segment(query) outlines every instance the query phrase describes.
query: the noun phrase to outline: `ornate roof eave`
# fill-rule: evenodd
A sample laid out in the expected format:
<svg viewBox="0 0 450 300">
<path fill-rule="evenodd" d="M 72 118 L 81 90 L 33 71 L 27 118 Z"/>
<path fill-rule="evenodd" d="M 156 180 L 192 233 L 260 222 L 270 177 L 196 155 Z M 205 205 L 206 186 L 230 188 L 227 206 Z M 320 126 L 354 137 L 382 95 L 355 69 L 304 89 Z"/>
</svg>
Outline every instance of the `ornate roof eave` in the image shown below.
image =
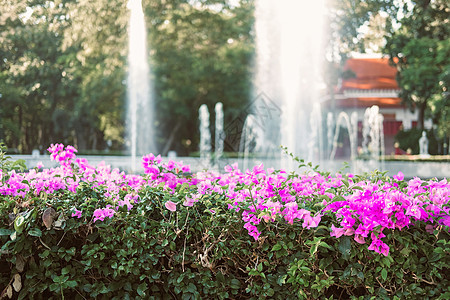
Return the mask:
<svg viewBox="0 0 450 300">
<path fill-rule="evenodd" d="M 335 99 L 359 98 L 398 98 L 399 96 L 400 89 L 372 89 L 368 90 L 356 89 L 348 89 L 341 91 L 343 92 L 335 94 Z"/>
</svg>

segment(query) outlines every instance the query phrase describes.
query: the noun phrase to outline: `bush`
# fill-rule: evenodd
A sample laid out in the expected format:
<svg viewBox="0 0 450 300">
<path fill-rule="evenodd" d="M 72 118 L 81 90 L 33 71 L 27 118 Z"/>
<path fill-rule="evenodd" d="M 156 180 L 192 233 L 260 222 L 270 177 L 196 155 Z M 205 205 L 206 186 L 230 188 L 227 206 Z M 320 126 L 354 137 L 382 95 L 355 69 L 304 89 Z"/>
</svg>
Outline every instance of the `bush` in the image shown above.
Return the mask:
<svg viewBox="0 0 450 300">
<path fill-rule="evenodd" d="M 143 158 L 146 176 L 128 175 L 104 166 L 93 167 L 75 157 L 75 148 L 55 144 L 51 149 L 53 158 L 62 162 L 59 168 L 32 170 L 26 173 L 3 172 L 0 187 L 0 240 L 2 244 L 0 258 L 0 289 L 4 298 L 35 299 L 272 299 L 379 299 L 446 299 L 450 298 L 449 271 L 449 204 L 450 186 L 447 181 L 422 181 L 416 178 L 406 183 L 400 174 L 391 179 L 380 173 L 357 176 L 311 172 L 300 175 L 256 167 L 242 174 L 235 165 L 227 167 L 224 175 L 208 172 L 187 176 L 188 167 L 174 161 L 161 166 L 159 158 L 149 154 Z"/>
</svg>

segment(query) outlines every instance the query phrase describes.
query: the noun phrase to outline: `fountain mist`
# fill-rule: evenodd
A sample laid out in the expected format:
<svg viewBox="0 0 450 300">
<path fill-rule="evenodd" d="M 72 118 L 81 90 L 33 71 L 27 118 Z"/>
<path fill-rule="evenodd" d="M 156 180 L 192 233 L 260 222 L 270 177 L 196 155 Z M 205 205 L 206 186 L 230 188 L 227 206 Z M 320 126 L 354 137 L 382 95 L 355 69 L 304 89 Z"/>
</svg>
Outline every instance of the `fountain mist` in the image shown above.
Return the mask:
<svg viewBox="0 0 450 300">
<path fill-rule="evenodd" d="M 202 166 L 206 169 L 210 168 L 211 152 L 211 135 L 209 125 L 210 127 L 210 115 L 206 104 L 202 104 L 199 109 L 200 133 L 200 143 L 199 147 L 200 153 L 200 162 Z"/>
<path fill-rule="evenodd" d="M 272 118 L 270 128 L 275 128 L 275 132 L 268 131 L 265 138 L 266 147 L 274 143 L 288 147 L 289 151 L 304 158 L 308 157 L 308 141 L 311 133 L 309 118 L 314 102 L 319 102 L 319 85 L 321 81 L 320 75 L 322 58 L 322 38 L 324 1 L 286 0 L 278 2 L 267 0 L 256 1 L 255 25 L 256 41 L 257 50 L 255 66 L 256 70 L 254 84 L 256 89 L 262 90 L 280 107 L 282 112 L 280 118 Z"/>
<path fill-rule="evenodd" d="M 153 105 L 151 84 L 149 76 L 150 72 L 147 53 L 147 38 L 144 15 L 142 8 L 141 0 L 130 0 L 128 4 L 130 11 L 129 34 L 129 46 L 128 63 L 129 65 L 127 87 L 127 144 L 131 153 L 132 161 L 132 169 L 135 170 L 136 166 L 136 156 L 156 151 L 153 139 L 154 135 L 152 126 L 153 118 Z"/>
<path fill-rule="evenodd" d="M 224 148 L 224 141 L 225 137 L 224 130 L 224 120 L 223 105 L 221 102 L 217 102 L 215 106 L 215 150 L 214 148 L 215 154 L 215 165 L 218 166 L 220 158 L 222 157 Z"/>
</svg>

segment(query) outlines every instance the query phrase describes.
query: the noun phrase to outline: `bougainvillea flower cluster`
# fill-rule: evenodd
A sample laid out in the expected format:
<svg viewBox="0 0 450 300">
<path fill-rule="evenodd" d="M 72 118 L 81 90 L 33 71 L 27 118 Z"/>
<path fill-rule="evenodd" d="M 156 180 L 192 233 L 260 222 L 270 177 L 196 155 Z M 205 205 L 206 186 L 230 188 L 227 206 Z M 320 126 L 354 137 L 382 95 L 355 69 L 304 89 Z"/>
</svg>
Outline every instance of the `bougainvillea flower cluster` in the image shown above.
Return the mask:
<svg viewBox="0 0 450 300">
<path fill-rule="evenodd" d="M 304 174 L 288 174 L 282 170 L 264 169 L 263 165 L 255 166 L 252 170 L 240 171 L 237 164 L 226 166 L 223 174 L 210 171 L 190 174 L 190 167 L 180 162 L 170 161 L 163 163 L 161 157 L 150 154 L 144 156 L 142 160 L 145 175 L 128 174 L 101 164 L 96 167 L 89 165 L 87 161 L 76 157 L 77 150 L 73 147 L 56 144 L 48 148 L 52 159 L 59 162 L 60 166 L 48 169 L 37 168 L 21 173 L 0 173 L 0 195 L 25 199 L 29 195 L 51 194 L 63 190 L 78 193 L 80 185 L 86 183 L 102 192 L 102 196 L 111 200 L 111 204 L 96 208 L 92 216 L 86 216 L 81 209 L 74 207 L 71 213 L 72 218 L 92 218 L 93 222 L 100 222 L 113 217 L 122 207 L 126 212 L 141 203 L 139 193 L 146 187 L 158 187 L 175 196 L 166 202 L 162 207 L 172 214 L 181 209 L 190 209 L 208 195 L 219 195 L 227 200 L 229 213 L 236 213 L 242 218 L 243 226 L 254 239 L 258 240 L 263 233 L 261 224 L 265 222 L 281 222 L 307 229 L 317 228 L 324 217 L 331 218 L 333 223 L 329 229 L 332 237 L 339 238 L 343 236 L 350 236 L 358 243 L 368 245 L 368 249 L 387 256 L 390 248 L 383 240 L 385 230 L 401 230 L 406 227 L 414 226 L 419 221 L 427 223 L 427 229 L 431 232 L 438 226 L 450 227 L 450 183 L 446 180 L 433 180 L 425 181 L 418 178 L 405 182 L 403 174 L 399 173 L 392 178 L 387 178 L 372 180 L 360 178 L 351 174 L 337 174 L 333 176 L 312 171 Z M 189 187 L 184 194 L 176 192 L 181 186 Z"/>
</svg>

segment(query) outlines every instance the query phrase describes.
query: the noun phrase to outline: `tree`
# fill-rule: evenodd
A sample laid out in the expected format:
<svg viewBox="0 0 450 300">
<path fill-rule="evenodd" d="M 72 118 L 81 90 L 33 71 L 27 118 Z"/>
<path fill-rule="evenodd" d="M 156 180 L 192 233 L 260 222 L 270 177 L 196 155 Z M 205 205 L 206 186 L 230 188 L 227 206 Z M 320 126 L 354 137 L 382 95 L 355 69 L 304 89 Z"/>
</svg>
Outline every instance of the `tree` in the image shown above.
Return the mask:
<svg viewBox="0 0 450 300">
<path fill-rule="evenodd" d="M 21 0 L 17 1 L 1 0 L 2 10 L 0 17 L 0 53 L 3 59 L 0 63 L 0 102 L 0 134 L 9 146 L 27 152 L 40 145 L 45 149 L 50 143 L 61 142 L 74 144 L 80 150 L 105 148 L 105 140 L 112 140 L 114 148 L 121 148 L 124 143 L 124 117 L 126 92 L 127 34 L 129 12 L 126 7 L 128 1 L 110 0 L 91 1 L 87 0 Z M 240 107 L 249 99 L 251 61 L 253 49 L 251 36 L 253 1 L 247 0 L 236 1 L 214 0 L 200 1 L 170 0 L 162 1 L 143 1 L 148 29 L 150 45 L 149 57 L 153 70 L 158 117 L 154 124 L 158 127 L 160 150 L 174 149 L 183 154 L 197 150 L 198 133 L 197 114 L 199 105 L 206 103 L 212 112 L 215 102 L 224 102 L 226 120 L 231 120 L 239 114 Z"/>
<path fill-rule="evenodd" d="M 384 52 L 390 56 L 390 62 L 398 68 L 398 76 L 397 80 L 401 89 L 400 96 L 405 104 L 413 110 L 418 109 L 419 113 L 418 127 L 423 129 L 425 116 L 432 117 L 435 123 L 439 124 L 441 135 L 446 131 L 441 128 L 448 128 L 450 120 L 447 109 L 448 105 L 448 96 L 450 64 L 450 43 L 448 39 L 450 31 L 450 24 L 448 20 L 450 9 L 448 1 L 442 0 L 419 0 L 410 2 L 403 2 L 399 9 L 403 16 L 397 19 L 400 28 L 394 28 L 386 35 L 387 43 Z"/>
<path fill-rule="evenodd" d="M 62 55 L 59 46 L 62 42 L 62 32 L 67 23 L 65 17 L 65 3 L 61 1 L 60 6 L 48 1 L 10 1 L 2 0 L 1 6 L 5 9 L 0 19 L 0 54 L 3 59 L 0 63 L 0 77 L 2 81 L 2 106 L 1 117 L 3 125 L 3 137 L 9 146 L 28 152 L 39 145 L 46 146 L 51 141 L 51 137 L 63 141 L 67 138 L 70 125 L 63 113 L 71 110 L 73 103 L 69 97 L 63 97 L 65 90 L 63 82 L 64 72 L 60 59 Z"/>
<path fill-rule="evenodd" d="M 230 122 L 239 115 L 240 111 L 249 100 L 251 88 L 251 62 L 253 51 L 251 31 L 252 25 L 253 1 L 242 1 L 236 6 L 230 5 L 228 1 L 189 1 L 171 1 L 151 1 L 145 12 L 149 16 L 148 29 L 151 43 L 152 63 L 154 74 L 158 117 L 157 121 L 160 149 L 164 155 L 169 149 L 184 154 L 198 150 L 197 146 L 199 139 L 198 110 L 201 104 L 207 104 L 209 111 L 213 112 L 215 103 L 220 101 L 224 103 L 225 113 L 225 122 Z M 211 124 L 214 124 L 212 113 Z"/>
<path fill-rule="evenodd" d="M 64 33 L 64 50 L 72 49 L 73 56 L 68 58 L 68 68 L 72 81 L 78 92 L 72 116 L 76 144 L 79 149 L 105 149 L 107 140 L 112 140 L 114 148 L 121 148 L 124 142 L 125 95 L 126 87 L 125 82 L 126 74 L 127 40 L 127 31 L 129 12 L 126 6 L 126 1 L 111 0 L 103 0 L 95 1 L 81 0 L 68 3 L 68 17 L 71 22 L 71 26 L 67 27 Z"/>
</svg>

